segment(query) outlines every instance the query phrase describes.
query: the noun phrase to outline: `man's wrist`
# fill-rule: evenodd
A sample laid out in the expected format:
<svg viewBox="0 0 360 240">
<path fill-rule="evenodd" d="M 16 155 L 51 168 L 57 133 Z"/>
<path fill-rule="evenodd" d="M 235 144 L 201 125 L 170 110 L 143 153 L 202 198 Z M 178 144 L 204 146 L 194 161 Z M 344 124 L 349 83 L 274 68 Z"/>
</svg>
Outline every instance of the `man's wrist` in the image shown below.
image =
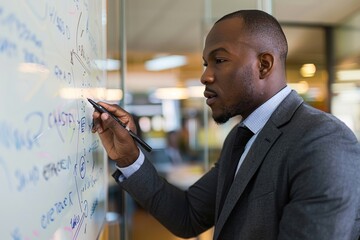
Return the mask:
<svg viewBox="0 0 360 240">
<path fill-rule="evenodd" d="M 128 166 L 124 167 L 118 166 L 118 164 L 115 164 L 116 167 L 121 173 L 125 178 L 128 178 L 140 168 L 144 161 L 145 157 L 141 150 L 139 148 L 139 155 L 137 159 L 133 163 Z"/>
</svg>

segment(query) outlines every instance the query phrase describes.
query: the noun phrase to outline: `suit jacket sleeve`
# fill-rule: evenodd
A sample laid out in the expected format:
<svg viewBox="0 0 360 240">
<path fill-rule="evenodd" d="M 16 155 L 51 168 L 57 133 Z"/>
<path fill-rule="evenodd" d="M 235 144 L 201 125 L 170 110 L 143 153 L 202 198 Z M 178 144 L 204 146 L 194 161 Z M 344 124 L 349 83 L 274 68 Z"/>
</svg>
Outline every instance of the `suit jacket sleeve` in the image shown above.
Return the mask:
<svg viewBox="0 0 360 240">
<path fill-rule="evenodd" d="M 217 167 L 214 167 L 197 182 L 186 191 L 181 190 L 170 184 L 164 179 L 158 175 L 155 169 L 148 159 L 145 159 L 144 163 L 139 170 L 127 179 L 119 183 L 123 189 L 127 191 L 139 204 L 147 210 L 168 229 L 176 235 L 184 238 L 193 237 L 198 235 L 214 225 L 214 214 L 215 204 Z"/>
</svg>

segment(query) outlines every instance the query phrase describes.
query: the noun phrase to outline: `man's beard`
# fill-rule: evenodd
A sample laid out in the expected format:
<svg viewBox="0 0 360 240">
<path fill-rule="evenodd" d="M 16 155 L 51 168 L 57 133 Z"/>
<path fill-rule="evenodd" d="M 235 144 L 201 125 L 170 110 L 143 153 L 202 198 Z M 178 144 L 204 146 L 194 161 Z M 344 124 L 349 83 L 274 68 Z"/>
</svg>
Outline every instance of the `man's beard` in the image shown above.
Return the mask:
<svg viewBox="0 0 360 240">
<path fill-rule="evenodd" d="M 252 80 L 254 78 L 252 74 L 251 67 L 252 66 L 248 66 L 243 68 L 243 70 L 240 77 L 237 78 L 242 79 L 243 83 L 243 91 L 242 96 L 238 99 L 237 103 L 233 104 L 229 106 L 225 106 L 222 108 L 222 112 L 223 113 L 218 116 L 214 116 L 213 114 L 213 118 L 216 123 L 220 125 L 225 123 L 231 118 L 238 115 L 241 115 L 245 109 L 248 109 L 252 104 L 252 97 L 254 94 L 254 86 Z"/>
<path fill-rule="evenodd" d="M 231 110 L 226 108 L 224 109 L 224 113 L 219 116 L 215 117 L 214 115 L 213 117 L 214 121 L 218 124 L 220 125 L 225 123 L 231 118 L 234 116 Z"/>
</svg>

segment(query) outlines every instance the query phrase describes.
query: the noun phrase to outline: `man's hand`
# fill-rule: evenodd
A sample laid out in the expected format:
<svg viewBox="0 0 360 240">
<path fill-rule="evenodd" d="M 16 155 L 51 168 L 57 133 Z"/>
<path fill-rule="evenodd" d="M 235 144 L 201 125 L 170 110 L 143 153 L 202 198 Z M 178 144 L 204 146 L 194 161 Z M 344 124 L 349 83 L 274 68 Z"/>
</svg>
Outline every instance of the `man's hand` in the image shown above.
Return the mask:
<svg viewBox="0 0 360 240">
<path fill-rule="evenodd" d="M 99 136 L 106 151 L 110 159 L 114 160 L 119 167 L 125 167 L 130 165 L 138 158 L 139 154 L 139 150 L 135 142 L 126 129 L 125 129 L 108 114 L 95 111 L 93 114 L 93 119 L 94 123 L 92 131 L 93 133 L 98 132 Z M 136 129 L 134 121 L 131 115 L 117 105 L 112 105 L 102 102 L 97 102 L 102 106 L 110 112 L 122 122 L 131 130 L 136 134 Z"/>
</svg>

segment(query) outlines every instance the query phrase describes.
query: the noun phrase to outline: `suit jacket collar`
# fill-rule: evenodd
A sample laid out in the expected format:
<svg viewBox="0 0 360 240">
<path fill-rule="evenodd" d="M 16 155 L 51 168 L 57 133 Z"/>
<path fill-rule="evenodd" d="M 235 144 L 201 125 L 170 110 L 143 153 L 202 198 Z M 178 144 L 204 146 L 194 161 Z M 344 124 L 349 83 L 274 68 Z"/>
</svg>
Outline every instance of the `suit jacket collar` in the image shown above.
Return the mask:
<svg viewBox="0 0 360 240">
<path fill-rule="evenodd" d="M 228 196 L 225 201 L 221 212 L 217 214 L 217 220 L 214 235 L 214 239 L 217 239 L 227 219 L 250 181 L 260 166 L 271 147 L 282 134 L 280 127 L 290 121 L 296 110 L 303 102 L 303 99 L 294 91 L 292 91 L 277 108 L 272 115 L 259 134 L 252 146 L 240 168 L 229 191 Z M 222 189 L 218 189 L 220 192 L 217 196 L 221 196 L 221 190 Z M 219 201 L 217 201 L 217 209 L 219 209 Z M 223 175 L 227 173 L 219 173 Z M 218 184 L 222 184 L 221 180 Z"/>
</svg>

